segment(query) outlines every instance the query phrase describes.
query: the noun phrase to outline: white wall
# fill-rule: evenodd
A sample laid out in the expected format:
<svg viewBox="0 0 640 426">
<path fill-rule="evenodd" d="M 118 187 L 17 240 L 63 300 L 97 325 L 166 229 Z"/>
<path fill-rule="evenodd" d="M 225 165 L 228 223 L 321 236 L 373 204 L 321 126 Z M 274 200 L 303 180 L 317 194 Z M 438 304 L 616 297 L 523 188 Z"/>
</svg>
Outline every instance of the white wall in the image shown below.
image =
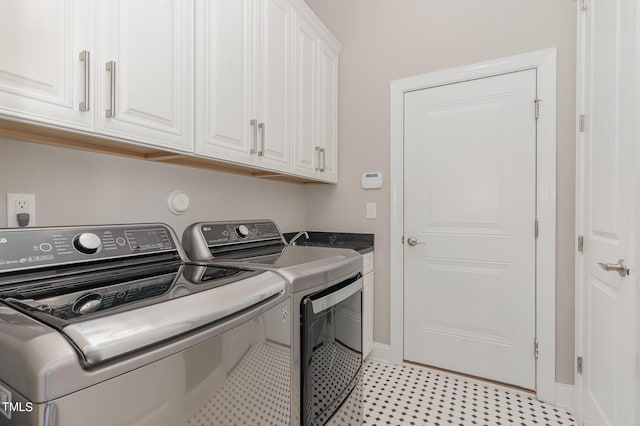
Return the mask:
<svg viewBox="0 0 640 426">
<path fill-rule="evenodd" d="M 6 226 L 6 192 L 36 193 L 37 226 L 148 222 L 155 221 L 170 224 L 180 236 L 187 225 L 196 221 L 273 218 L 285 232 L 305 228 L 305 186 L 197 169 L 15 141 L 0 139 L 0 227 Z M 177 189 L 185 190 L 190 196 L 191 206 L 185 214 L 177 216 L 168 211 L 167 200 L 170 193 Z"/>
<path fill-rule="evenodd" d="M 305 0 L 344 46 L 340 59 L 339 81 L 340 87 L 339 97 L 340 183 L 336 186 L 309 187 L 307 197 L 307 227 L 312 230 L 375 232 L 376 243 L 375 260 L 375 304 L 374 341 L 389 343 L 389 178 L 389 81 L 444 69 L 552 47 L 558 48 L 557 103 L 557 310 L 557 382 L 573 384 L 574 324 L 574 263 L 575 87 L 576 27 L 576 4 L 574 0 L 489 0 L 477 1 L 447 0 Z M 360 174 L 366 171 L 383 171 L 386 185 L 379 191 L 365 191 L 360 188 Z M 365 220 L 365 202 L 378 202 L 378 220 Z"/>
</svg>

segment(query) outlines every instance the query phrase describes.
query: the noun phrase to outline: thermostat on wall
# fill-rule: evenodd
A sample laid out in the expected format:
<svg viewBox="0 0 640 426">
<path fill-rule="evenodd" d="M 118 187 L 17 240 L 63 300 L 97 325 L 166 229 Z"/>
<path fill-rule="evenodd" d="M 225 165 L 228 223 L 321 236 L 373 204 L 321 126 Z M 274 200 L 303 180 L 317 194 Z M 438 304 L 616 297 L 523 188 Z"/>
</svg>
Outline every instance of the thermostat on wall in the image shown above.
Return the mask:
<svg viewBox="0 0 640 426">
<path fill-rule="evenodd" d="M 382 187 L 383 177 L 381 172 L 366 172 L 362 174 L 362 189 L 378 189 Z"/>
</svg>

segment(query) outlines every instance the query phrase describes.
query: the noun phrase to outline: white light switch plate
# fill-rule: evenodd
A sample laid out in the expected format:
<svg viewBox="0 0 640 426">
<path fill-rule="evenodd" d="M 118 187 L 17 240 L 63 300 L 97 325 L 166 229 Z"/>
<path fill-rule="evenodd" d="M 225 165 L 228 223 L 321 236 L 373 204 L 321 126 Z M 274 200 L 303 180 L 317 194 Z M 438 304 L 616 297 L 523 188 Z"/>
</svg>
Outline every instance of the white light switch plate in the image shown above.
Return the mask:
<svg viewBox="0 0 640 426">
<path fill-rule="evenodd" d="M 376 219 L 377 215 L 377 203 L 366 203 L 366 219 Z"/>
</svg>

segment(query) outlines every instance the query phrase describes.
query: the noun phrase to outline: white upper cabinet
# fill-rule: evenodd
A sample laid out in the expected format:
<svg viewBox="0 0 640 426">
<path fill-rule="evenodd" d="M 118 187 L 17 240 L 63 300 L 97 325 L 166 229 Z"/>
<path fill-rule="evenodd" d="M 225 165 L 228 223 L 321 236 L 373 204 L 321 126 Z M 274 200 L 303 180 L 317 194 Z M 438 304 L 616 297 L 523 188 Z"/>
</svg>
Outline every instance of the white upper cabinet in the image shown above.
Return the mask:
<svg viewBox="0 0 640 426">
<path fill-rule="evenodd" d="M 152 145 L 187 151 L 193 151 L 193 21 L 194 17 L 193 0 L 100 0 L 99 22 L 98 60 L 95 65 L 98 84 L 98 109 L 96 130 L 103 134 L 137 141 Z"/>
<path fill-rule="evenodd" d="M 319 150 L 317 142 L 317 92 L 316 88 L 317 78 L 317 35 L 313 28 L 296 13 L 294 30 L 295 36 L 296 70 L 295 79 L 296 83 L 295 116 L 294 172 L 305 176 L 315 176 L 319 166 Z"/>
<path fill-rule="evenodd" d="M 338 52 L 329 46 L 326 42 L 321 40 L 318 49 L 318 98 L 317 102 L 318 112 L 317 134 L 318 138 L 317 143 L 320 163 L 318 167 L 321 179 L 336 182 L 338 178 L 338 83 Z"/>
<path fill-rule="evenodd" d="M 195 92 L 196 108 L 196 153 L 242 163 L 251 163 L 252 151 L 257 151 L 257 140 L 258 134 L 255 93 L 257 64 L 255 24 L 257 9 L 257 2 L 253 0 L 196 0 L 196 88 Z"/>
<path fill-rule="evenodd" d="M 259 143 L 257 155 L 257 162 L 260 166 L 281 171 L 288 171 L 290 167 L 292 109 L 292 54 L 291 43 L 292 9 L 291 4 L 286 0 L 262 0 L 262 7 L 261 43 L 260 104 Z"/>
<path fill-rule="evenodd" d="M 337 81 L 339 45 L 304 3 L 290 0 L 196 0 L 196 153 L 265 169 L 331 182 L 337 182 Z"/>
<path fill-rule="evenodd" d="M 302 0 L 0 0 L 0 27 L 6 36 L 0 38 L 0 117 L 99 135 L 119 141 L 247 166 L 248 170 L 260 169 L 277 174 L 328 182 L 337 182 L 337 97 L 339 44 Z"/>
<path fill-rule="evenodd" d="M 93 40 L 92 36 L 93 20 L 93 2 L 88 0 L 0 0 L 0 27 L 3 35 L 0 40 L 0 115 L 36 121 L 41 123 L 77 129 L 91 129 L 93 125 L 92 80 L 90 75 L 93 64 Z"/>
<path fill-rule="evenodd" d="M 332 37 L 322 34 L 324 28 L 319 28 L 316 22 L 301 13 L 296 13 L 294 20 L 294 45 L 296 57 L 295 135 L 294 145 L 294 173 L 330 182 L 337 182 L 338 68 L 339 47 Z"/>
<path fill-rule="evenodd" d="M 285 0 L 197 0 L 196 7 L 197 24 L 196 81 L 196 153 L 251 165 L 266 169 L 287 172 L 290 168 L 291 100 L 291 5 Z"/>
</svg>

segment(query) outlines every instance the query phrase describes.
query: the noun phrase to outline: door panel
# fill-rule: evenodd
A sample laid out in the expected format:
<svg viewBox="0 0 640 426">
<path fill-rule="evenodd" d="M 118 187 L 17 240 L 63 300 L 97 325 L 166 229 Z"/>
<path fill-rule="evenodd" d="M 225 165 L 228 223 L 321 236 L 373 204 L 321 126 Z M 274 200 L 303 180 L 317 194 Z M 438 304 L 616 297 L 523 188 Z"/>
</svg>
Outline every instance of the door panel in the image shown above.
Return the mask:
<svg viewBox="0 0 640 426">
<path fill-rule="evenodd" d="M 616 337 L 615 319 L 611 314 L 615 308 L 617 296 L 615 291 L 611 291 L 608 285 L 592 275 L 589 279 L 587 310 L 590 314 L 588 327 L 591 335 L 588 344 L 592 364 L 600 367 L 592 369 L 588 392 L 591 404 L 598 412 L 607 413 L 612 413 L 614 408 L 615 388 L 609 372 L 615 370 L 615 358 L 607 351 L 594 350 L 594 346 L 602 346 L 608 348 L 615 347 Z"/>
<path fill-rule="evenodd" d="M 296 80 L 297 84 L 295 109 L 296 113 L 295 125 L 296 133 L 294 168 L 297 173 L 314 176 L 316 172 L 317 162 L 317 136 L 315 127 L 316 105 L 316 78 L 317 36 L 311 27 L 303 20 L 296 16 L 295 25 L 296 51 L 297 59 Z"/>
<path fill-rule="evenodd" d="M 319 177 L 330 181 L 337 182 L 338 164 L 337 158 L 338 122 L 338 53 L 334 51 L 325 43 L 320 41 L 318 45 L 318 99 L 317 103 L 318 107 L 318 141 L 315 143 L 323 149 L 320 155 L 321 166 L 322 170 Z"/>
<path fill-rule="evenodd" d="M 85 92 L 84 84 L 86 80 L 92 81 L 90 75 L 85 75 L 83 63 L 79 59 L 79 53 L 85 50 L 94 55 L 92 30 L 94 9 L 92 1 L 56 0 L 28 0 L 22 1 L 0 0 L 0 25 L 3 35 L 0 40 L 0 113 L 46 123 L 91 130 L 93 122 L 93 111 L 79 111 L 79 104 L 84 100 Z"/>
<path fill-rule="evenodd" d="M 422 207 L 425 214 L 422 232 L 443 232 L 459 234 L 496 234 L 509 235 L 511 231 L 512 211 L 512 171 L 510 159 L 513 155 L 511 130 L 513 101 L 511 94 L 504 94 L 499 96 L 469 100 L 460 105 L 441 104 L 424 111 L 422 132 L 433 136 L 424 140 L 420 155 L 426 162 L 425 178 L 428 188 L 422 199 Z M 473 127 L 459 126 L 458 123 L 474 123 Z M 455 159 L 454 164 L 440 159 Z"/>
<path fill-rule="evenodd" d="M 71 89 L 65 85 L 68 75 L 64 72 L 69 64 L 67 52 L 72 31 L 65 17 L 72 16 L 72 1 L 43 1 L 29 0 L 22 2 L 16 2 L 4 0 L 1 4 L 3 12 L 0 16 L 0 23 L 5 34 L 0 64 L 1 74 L 6 80 L 13 80 L 13 84 L 23 85 L 22 90 L 31 91 L 31 95 L 37 98 L 49 99 L 64 98 L 64 88 Z M 17 38 L 18 44 L 15 37 L 24 34 L 24 38 Z"/>
<path fill-rule="evenodd" d="M 417 91 L 405 95 L 405 237 L 414 237 L 421 243 L 414 246 L 405 245 L 405 359 L 487 378 L 531 389 L 535 388 L 534 340 L 535 336 L 535 238 L 534 233 L 536 189 L 535 174 L 536 132 L 533 101 L 536 96 L 536 71 L 530 70 Z"/>
<path fill-rule="evenodd" d="M 263 166 L 279 170 L 288 170 L 290 165 L 290 136 L 291 132 L 292 78 L 291 43 L 292 9 L 288 2 L 280 0 L 264 0 L 263 5 L 263 14 L 262 89 L 262 111 L 261 115 L 264 128 L 260 129 L 259 139 L 260 143 L 257 163 Z"/>
<path fill-rule="evenodd" d="M 109 117 L 98 113 L 100 132 L 130 138 L 153 144 L 193 151 L 193 90 L 192 86 L 193 60 L 193 11 L 192 2 L 185 0 L 166 0 L 150 2 L 146 0 L 104 0 L 102 9 L 103 29 L 101 34 L 102 62 L 98 66 L 101 81 L 102 109 L 106 110 L 111 107 L 112 72 L 105 69 L 106 62 L 115 61 L 115 117 Z"/>
<path fill-rule="evenodd" d="M 421 298 L 425 303 L 428 319 L 427 329 L 431 331 L 508 345 L 512 343 L 513 337 L 512 327 L 502 327 L 495 319 L 513 314 L 509 304 L 502 303 L 499 296 L 509 290 L 502 287 L 507 280 L 508 265 L 484 262 L 432 260 L 425 259 L 422 268 L 427 271 L 425 279 L 434 283 L 426 288 Z M 460 293 L 466 294 L 465 298 L 454 304 L 442 304 L 441 300 L 457 300 Z M 481 305 L 475 302 L 489 296 L 490 305 Z"/>
<path fill-rule="evenodd" d="M 174 66 L 175 37 L 177 33 L 176 22 L 172 19 L 173 11 L 172 2 L 166 1 L 153 12 L 153 19 L 149 19 L 148 14 L 149 4 L 143 0 L 133 1 L 120 2 L 118 21 L 121 39 L 118 68 L 121 79 L 118 87 L 121 100 L 120 119 L 141 124 L 148 120 L 154 126 L 171 128 L 174 120 L 173 106 L 175 105 L 175 95 L 178 83 L 179 70 Z M 165 48 L 149 50 L 154 43 Z M 158 21 L 165 25 L 157 25 Z"/>
<path fill-rule="evenodd" d="M 633 225 L 633 171 L 632 151 L 634 118 L 633 113 L 633 57 L 622 53 L 634 50 L 635 2 L 631 0 L 610 0 L 599 2 L 590 2 L 588 10 L 582 16 L 584 55 L 581 67 L 584 74 L 584 111 L 587 118 L 582 148 L 579 152 L 579 163 L 583 167 L 578 179 L 584 189 L 580 208 L 583 213 L 584 251 L 577 263 L 582 266 L 579 275 L 579 329 L 581 343 L 577 350 L 583 361 L 583 374 L 577 376 L 579 406 L 582 406 L 582 421 L 589 425 L 613 425 L 634 424 L 633 389 L 634 352 L 632 323 L 635 309 L 631 279 L 602 269 L 597 263 L 616 263 L 620 258 L 631 264 Z"/>
<path fill-rule="evenodd" d="M 258 118 L 255 106 L 254 91 L 256 68 L 258 63 L 252 22 L 256 14 L 256 3 L 252 0 L 197 0 L 196 5 L 196 31 L 199 42 L 196 53 L 196 149 L 198 153 L 215 155 L 215 157 L 247 163 L 252 161 L 250 151 L 258 147 L 250 120 Z"/>
</svg>

